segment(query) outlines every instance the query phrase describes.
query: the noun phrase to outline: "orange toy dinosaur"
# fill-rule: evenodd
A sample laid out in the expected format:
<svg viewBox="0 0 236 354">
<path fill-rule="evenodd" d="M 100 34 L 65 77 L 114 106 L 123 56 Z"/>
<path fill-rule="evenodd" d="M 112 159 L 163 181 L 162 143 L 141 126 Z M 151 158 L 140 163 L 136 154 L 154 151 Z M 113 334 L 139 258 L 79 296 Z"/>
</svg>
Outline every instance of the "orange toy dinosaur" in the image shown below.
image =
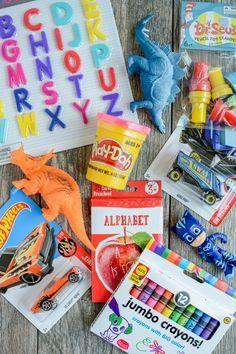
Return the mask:
<svg viewBox="0 0 236 354">
<path fill-rule="evenodd" d="M 42 208 L 43 215 L 49 222 L 54 220 L 58 215 L 60 213 L 64 214 L 68 221 L 73 231 L 80 240 L 89 248 L 94 251 L 95 249 L 88 237 L 85 230 L 82 211 L 81 196 L 79 186 L 71 176 L 62 170 L 54 167 L 45 165 L 55 154 L 52 151 L 45 155 L 38 157 L 34 157 L 25 153 L 23 147 L 21 147 L 11 153 L 11 162 L 21 168 L 21 169 L 28 179 L 23 179 L 13 182 L 14 186 L 19 189 L 22 189 L 25 194 L 30 195 L 40 193 L 49 208 Z"/>
</svg>

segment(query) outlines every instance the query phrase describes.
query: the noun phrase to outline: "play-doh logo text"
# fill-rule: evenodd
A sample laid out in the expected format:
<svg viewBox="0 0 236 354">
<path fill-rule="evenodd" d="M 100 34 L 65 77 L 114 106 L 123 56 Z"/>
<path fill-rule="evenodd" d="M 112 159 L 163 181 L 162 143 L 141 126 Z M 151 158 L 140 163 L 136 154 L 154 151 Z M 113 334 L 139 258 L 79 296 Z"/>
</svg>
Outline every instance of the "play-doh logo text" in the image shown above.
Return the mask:
<svg viewBox="0 0 236 354">
<path fill-rule="evenodd" d="M 96 142 L 93 146 L 92 155 L 91 160 L 103 163 L 114 167 L 122 171 L 127 171 L 130 167 L 132 163 L 133 159 L 132 155 L 125 151 L 121 145 L 116 141 L 112 139 L 103 139 L 100 141 Z"/>
<path fill-rule="evenodd" d="M 30 207 L 27 203 L 19 202 L 10 207 L 4 214 L 0 220 L 0 250 L 4 246 L 10 234 L 16 219 L 21 211 L 25 209 L 30 209 Z"/>
</svg>

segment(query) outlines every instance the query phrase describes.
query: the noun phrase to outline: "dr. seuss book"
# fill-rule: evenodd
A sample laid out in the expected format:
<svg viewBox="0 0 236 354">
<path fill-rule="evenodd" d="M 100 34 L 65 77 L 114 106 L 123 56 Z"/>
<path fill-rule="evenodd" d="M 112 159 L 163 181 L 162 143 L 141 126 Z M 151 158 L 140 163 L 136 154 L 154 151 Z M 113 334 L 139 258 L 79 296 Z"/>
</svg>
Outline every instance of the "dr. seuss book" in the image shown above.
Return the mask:
<svg viewBox="0 0 236 354">
<path fill-rule="evenodd" d="M 235 51 L 236 39 L 236 4 L 226 4 L 190 1 L 182 1 L 181 6 L 181 30 L 180 47 L 183 49 L 216 50 L 225 51 Z"/>
<path fill-rule="evenodd" d="M 124 191 L 119 191 L 93 184 L 92 191 L 91 209 L 92 229 L 92 243 L 96 248 L 96 252 L 93 256 L 92 275 L 92 302 L 103 302 L 107 301 L 111 294 L 116 288 L 129 269 L 139 256 L 147 243 L 151 238 L 162 242 L 163 230 L 163 213 L 161 183 L 160 181 L 130 181 L 128 184 L 128 189 Z"/>
<path fill-rule="evenodd" d="M 55 222 L 48 222 L 43 218 L 41 209 L 32 199 L 19 190 L 12 188 L 10 198 L 0 209 L 0 291 L 9 302 L 14 306 L 43 333 L 47 332 L 72 306 L 89 288 L 91 284 L 91 260 L 89 255 L 77 242 L 72 236 L 68 234 Z"/>
<path fill-rule="evenodd" d="M 236 310 L 236 290 L 199 267 L 170 250 L 163 245 L 151 240 L 142 254 L 108 302 L 91 327 L 91 331 L 110 343 L 130 354 L 146 353 L 171 354 L 210 354 L 233 323 L 235 319 L 233 315 Z"/>
<path fill-rule="evenodd" d="M 115 116 L 124 117 L 128 120 L 137 120 L 137 115 L 129 110 L 129 103 L 133 99 L 110 0 L 68 0 L 64 1 L 48 0 L 19 3 L 14 6 L 5 7 L 17 2 L 8 0 L 1 3 L 6 6 L 0 10 L 0 27 L 1 49 L 0 66 L 1 70 L 0 91 L 0 164 L 8 163 L 10 152 L 23 144 L 27 153 L 44 154 L 49 148 L 53 148 L 56 152 L 89 144 L 93 142 L 96 129 L 96 119 L 97 113 L 105 113 Z"/>
</svg>

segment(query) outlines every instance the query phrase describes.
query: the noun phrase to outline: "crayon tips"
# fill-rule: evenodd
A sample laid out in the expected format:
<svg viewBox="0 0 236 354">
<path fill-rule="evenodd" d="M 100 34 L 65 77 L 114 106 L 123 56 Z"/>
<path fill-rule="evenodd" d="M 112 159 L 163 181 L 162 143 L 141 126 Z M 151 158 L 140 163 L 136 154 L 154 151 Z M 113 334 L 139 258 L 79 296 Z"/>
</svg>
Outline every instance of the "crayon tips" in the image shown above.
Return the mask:
<svg viewBox="0 0 236 354">
<path fill-rule="evenodd" d="M 202 310 L 196 309 L 194 313 L 190 319 L 188 321 L 185 326 L 185 328 L 189 330 L 190 331 L 194 330 L 193 329 L 196 325 L 200 319 L 203 314 Z"/>
<path fill-rule="evenodd" d="M 168 318 L 172 321 L 183 327 L 187 330 L 191 332 L 205 340 L 211 339 L 214 334 L 219 326 L 219 321 L 218 321 L 194 306 L 190 304 L 186 307 L 180 307 L 176 306 L 174 299 L 174 294 L 160 285 L 153 281 L 147 278 L 145 278 L 142 284 L 139 286 L 134 285 L 130 291 L 130 295 L 143 303 L 147 306 L 160 313 L 164 316 Z"/>
<path fill-rule="evenodd" d="M 161 297 L 159 301 L 155 306 L 154 308 L 156 311 L 161 312 L 164 310 L 167 305 L 169 301 L 172 297 L 173 295 L 174 294 L 167 290 L 165 290 L 165 291 Z"/>
<path fill-rule="evenodd" d="M 146 304 L 152 308 L 154 308 L 157 303 L 163 294 L 165 290 L 164 288 L 159 285 L 157 285 L 157 286 L 152 294 L 148 300 Z"/>
<path fill-rule="evenodd" d="M 174 302 L 174 296 L 172 296 L 172 297 L 164 309 L 163 308 L 162 314 L 167 317 L 170 317 L 176 307 L 175 303 Z"/>
<path fill-rule="evenodd" d="M 138 298 L 138 299 L 144 303 L 148 302 L 147 301 L 150 297 L 155 289 L 157 285 L 156 283 L 150 280 L 149 280 L 147 284 L 144 288 L 142 292 L 140 294 Z"/>
<path fill-rule="evenodd" d="M 139 286 L 134 285 L 131 290 L 130 292 L 131 296 L 135 297 L 133 298 L 138 298 L 141 293 L 147 284 L 148 282 L 148 278 L 145 278 L 142 284 Z"/>
<path fill-rule="evenodd" d="M 178 319 L 177 323 L 184 327 L 185 327 L 185 326 L 190 318 L 191 318 L 194 313 L 196 309 L 197 308 L 192 305 L 188 305 L 183 312 L 183 313 L 179 319 Z"/>
</svg>

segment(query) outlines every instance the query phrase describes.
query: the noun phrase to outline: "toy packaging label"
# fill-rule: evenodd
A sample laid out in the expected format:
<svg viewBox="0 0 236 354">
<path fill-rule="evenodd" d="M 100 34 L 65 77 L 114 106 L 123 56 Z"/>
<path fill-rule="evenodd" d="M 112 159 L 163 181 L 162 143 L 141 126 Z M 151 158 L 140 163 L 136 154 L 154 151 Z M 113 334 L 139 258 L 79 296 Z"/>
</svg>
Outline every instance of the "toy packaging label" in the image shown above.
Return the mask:
<svg viewBox="0 0 236 354">
<path fill-rule="evenodd" d="M 10 194 L 10 199 L 0 208 L 0 291 L 9 302 L 14 306 L 43 333 L 47 332 L 91 286 L 91 260 L 89 255 L 77 242 L 73 237 L 69 235 L 55 222 L 46 222 L 38 205 L 21 191 L 13 188 Z"/>
<path fill-rule="evenodd" d="M 152 238 L 162 242 L 163 230 L 163 214 L 161 181 L 129 181 L 127 191 L 118 191 L 95 184 L 93 184 L 92 191 L 91 209 L 92 229 L 92 243 L 96 248 L 96 252 L 93 256 L 92 273 L 92 302 L 106 302 L 132 265 L 140 255 L 147 242 Z"/>
<path fill-rule="evenodd" d="M 14 0 L 5 0 L 0 3 L 0 16 L 0 30 L 3 49 L 0 61 L 2 76 L 0 83 L 0 166 L 9 162 L 9 153 L 21 145 L 25 146 L 27 153 L 41 155 L 51 148 L 57 152 L 93 143 L 97 121 L 96 117 L 99 112 L 122 117 L 131 121 L 137 121 L 137 114 L 130 111 L 129 104 L 132 99 L 132 94 L 111 4 L 110 0 L 68 0 L 64 1 L 52 0 L 44 0 L 28 1 L 24 3 Z M 12 4 L 16 6 L 5 7 Z"/>
<path fill-rule="evenodd" d="M 144 177 L 149 180 L 158 179 L 162 180 L 163 190 L 197 213 L 213 225 L 216 226 L 220 225 L 234 205 L 236 201 L 235 162 L 235 149 L 231 148 L 233 154 L 220 159 L 213 149 L 205 148 L 204 140 L 199 140 L 197 135 L 198 131 L 196 127 L 192 127 L 185 125 L 186 117 L 182 117 L 178 125 L 162 149 L 146 172 Z M 218 137 L 221 129 L 210 122 L 209 125 L 202 128 L 203 134 L 212 136 L 218 141 Z"/>
<path fill-rule="evenodd" d="M 225 4 L 201 2 L 186 1 L 182 1 L 181 6 L 181 25 L 180 48 L 185 49 L 228 51 L 235 51 L 236 37 L 236 4 Z"/>
<path fill-rule="evenodd" d="M 161 244 L 151 240 L 139 258 L 92 325 L 91 331 L 110 343 L 128 353 L 136 354 L 140 353 L 179 354 L 210 354 L 234 321 L 233 313 L 236 309 L 236 290 L 214 276 L 173 252 Z"/>
</svg>

